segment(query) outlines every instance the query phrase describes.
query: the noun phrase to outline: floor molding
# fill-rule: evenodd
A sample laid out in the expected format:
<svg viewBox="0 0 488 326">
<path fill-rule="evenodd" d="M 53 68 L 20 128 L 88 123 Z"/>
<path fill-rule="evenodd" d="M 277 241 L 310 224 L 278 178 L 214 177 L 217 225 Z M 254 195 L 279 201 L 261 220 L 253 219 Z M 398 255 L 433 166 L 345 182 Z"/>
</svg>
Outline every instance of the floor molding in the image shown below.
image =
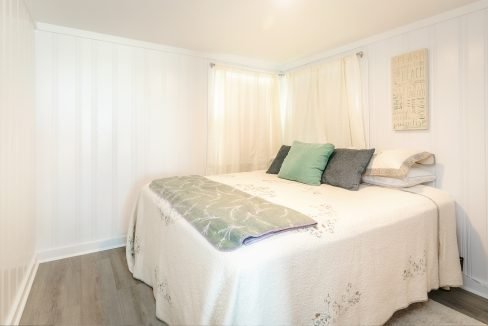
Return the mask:
<svg viewBox="0 0 488 326">
<path fill-rule="evenodd" d="M 38 252 L 38 261 L 41 263 L 77 256 L 92 253 L 116 248 L 125 246 L 126 242 L 126 236 L 122 236 L 120 237 L 94 241 L 68 246 L 46 250 Z"/>
<path fill-rule="evenodd" d="M 42 251 L 37 253 L 32 260 L 25 275 L 9 314 L 6 320 L 6 325 L 18 325 L 20 321 L 38 269 L 40 263 L 62 259 L 111 249 L 122 247 L 126 245 L 126 237 L 124 236 L 115 238 L 90 242 Z"/>
<path fill-rule="evenodd" d="M 11 308 L 11 310 L 6 320 L 6 325 L 18 325 L 22 316 L 28 297 L 38 269 L 39 263 L 35 255 L 29 265 L 27 271 L 24 276 L 24 278 L 19 288 L 16 296 Z"/>
<path fill-rule="evenodd" d="M 462 288 L 468 291 L 488 299 L 488 285 L 482 283 L 470 277 L 463 274 L 463 284 Z"/>
</svg>

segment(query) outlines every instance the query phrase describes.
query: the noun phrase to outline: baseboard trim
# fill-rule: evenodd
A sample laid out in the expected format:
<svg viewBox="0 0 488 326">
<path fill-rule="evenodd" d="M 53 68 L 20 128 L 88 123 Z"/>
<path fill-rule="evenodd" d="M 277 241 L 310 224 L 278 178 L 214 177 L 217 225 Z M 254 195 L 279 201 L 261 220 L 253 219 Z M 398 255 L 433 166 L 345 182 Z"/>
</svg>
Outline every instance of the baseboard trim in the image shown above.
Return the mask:
<svg viewBox="0 0 488 326">
<path fill-rule="evenodd" d="M 6 322 L 7 325 L 19 325 L 27 300 L 39 265 L 39 263 L 35 255 L 31 261 L 29 265 L 28 269 L 24 276 L 23 280 L 12 305 L 11 310 L 7 317 Z"/>
<path fill-rule="evenodd" d="M 57 248 L 55 248 L 38 252 L 38 261 L 41 263 L 77 256 L 101 251 L 117 248 L 125 246 L 126 242 L 126 237 L 124 236 L 114 238 L 94 241 Z"/>
<path fill-rule="evenodd" d="M 463 275 L 463 284 L 462 288 L 468 291 L 485 298 L 488 299 L 488 284 L 485 284 L 477 280 L 466 275 Z"/>
</svg>

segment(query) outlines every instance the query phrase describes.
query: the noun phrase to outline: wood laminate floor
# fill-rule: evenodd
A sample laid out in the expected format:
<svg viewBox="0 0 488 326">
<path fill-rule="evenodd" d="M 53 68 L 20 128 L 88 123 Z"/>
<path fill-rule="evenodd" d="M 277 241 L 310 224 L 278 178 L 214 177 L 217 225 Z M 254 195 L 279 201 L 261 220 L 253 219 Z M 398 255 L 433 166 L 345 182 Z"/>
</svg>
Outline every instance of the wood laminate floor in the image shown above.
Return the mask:
<svg viewBox="0 0 488 326">
<path fill-rule="evenodd" d="M 23 325 L 166 325 L 155 317 L 155 303 L 151 288 L 143 283 L 134 279 L 128 270 L 125 255 L 125 247 L 41 264 L 40 263 L 20 324 Z M 461 289 L 453 289 L 449 291 L 432 291 L 429 296 L 433 300 L 488 324 L 488 300 Z"/>
<path fill-rule="evenodd" d="M 453 288 L 449 291 L 437 290 L 438 291 L 433 291 L 428 295 L 431 299 L 480 321 L 488 325 L 488 299 L 479 296 L 460 288 Z"/>
<path fill-rule="evenodd" d="M 128 269 L 125 256 L 125 247 L 41 264 L 40 263 L 20 324 L 23 325 L 146 325 L 166 325 L 155 317 L 155 302 L 151 288 L 143 283 L 134 279 Z"/>
</svg>

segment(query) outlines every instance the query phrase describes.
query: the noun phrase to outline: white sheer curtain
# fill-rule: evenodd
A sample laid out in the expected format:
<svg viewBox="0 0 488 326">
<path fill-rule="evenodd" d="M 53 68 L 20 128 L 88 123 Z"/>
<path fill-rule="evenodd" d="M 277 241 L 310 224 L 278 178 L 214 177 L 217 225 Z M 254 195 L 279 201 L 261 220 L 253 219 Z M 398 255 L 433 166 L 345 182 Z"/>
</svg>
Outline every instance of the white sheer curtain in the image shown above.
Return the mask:
<svg viewBox="0 0 488 326">
<path fill-rule="evenodd" d="M 287 90 L 283 121 L 283 135 L 284 143 L 290 144 L 295 140 L 310 142 L 331 142 L 337 147 L 350 147 L 365 148 L 365 139 L 363 121 L 361 73 L 359 60 L 355 54 L 345 57 L 293 71 L 286 74 L 284 83 Z"/>
<path fill-rule="evenodd" d="M 279 80 L 275 74 L 248 71 L 225 66 L 216 65 L 210 71 L 209 92 L 207 174 L 215 174 L 248 171 L 267 168 L 281 144 L 280 110 L 279 103 Z"/>
</svg>

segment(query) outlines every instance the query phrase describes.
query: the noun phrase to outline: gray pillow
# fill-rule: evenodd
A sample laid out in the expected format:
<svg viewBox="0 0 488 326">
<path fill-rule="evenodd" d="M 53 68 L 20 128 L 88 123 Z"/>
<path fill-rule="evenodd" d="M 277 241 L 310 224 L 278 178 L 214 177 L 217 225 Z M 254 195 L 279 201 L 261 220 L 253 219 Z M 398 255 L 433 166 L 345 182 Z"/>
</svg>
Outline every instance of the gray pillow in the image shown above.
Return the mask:
<svg viewBox="0 0 488 326">
<path fill-rule="evenodd" d="M 284 160 L 288 154 L 289 151 L 291 147 L 292 146 L 282 145 L 277 155 L 270 166 L 266 173 L 271 174 L 278 174 L 280 170 Z"/>
<path fill-rule="evenodd" d="M 374 153 L 375 149 L 356 150 L 352 149 L 336 149 L 331 156 L 322 176 L 321 183 L 344 188 L 350 190 L 358 190 L 362 175 L 366 169 Z"/>
</svg>

